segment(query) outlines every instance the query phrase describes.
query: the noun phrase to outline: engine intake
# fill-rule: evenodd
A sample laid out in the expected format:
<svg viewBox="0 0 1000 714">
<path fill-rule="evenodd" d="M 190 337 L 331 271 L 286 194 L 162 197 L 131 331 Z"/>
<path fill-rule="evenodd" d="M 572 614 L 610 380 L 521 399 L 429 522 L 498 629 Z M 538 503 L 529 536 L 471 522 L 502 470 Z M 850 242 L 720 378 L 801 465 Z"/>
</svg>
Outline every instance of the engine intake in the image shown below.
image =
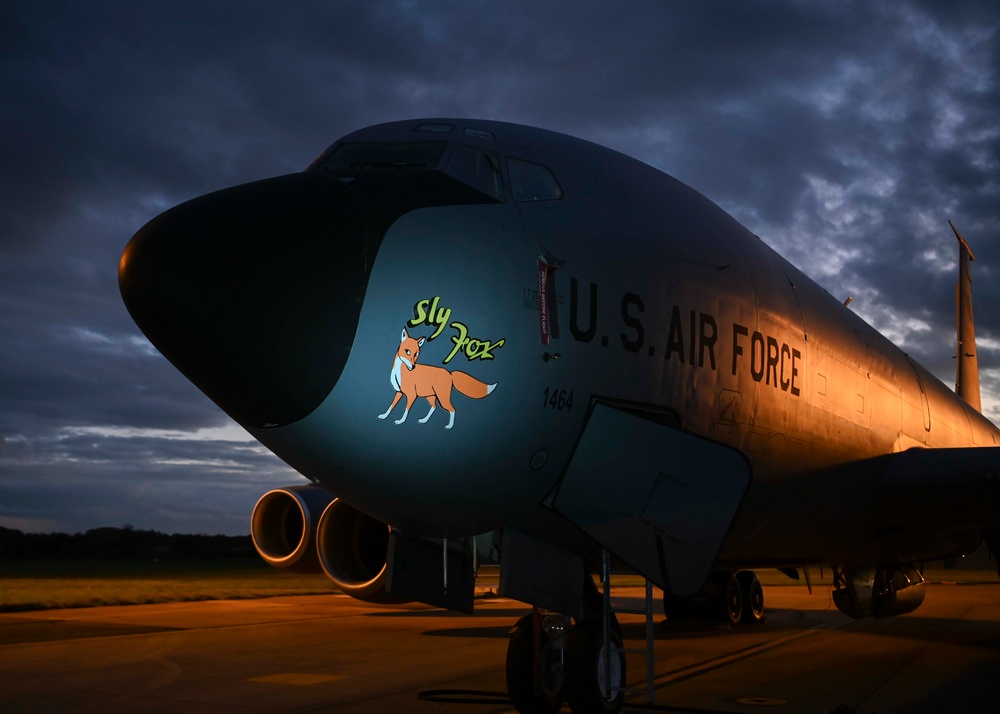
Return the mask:
<svg viewBox="0 0 1000 714">
<path fill-rule="evenodd" d="M 263 495 L 254 508 L 251 520 L 251 535 L 256 550 L 268 564 L 295 572 L 326 574 L 341 591 L 355 598 L 370 602 L 383 604 L 409 602 L 409 598 L 387 593 L 387 554 L 390 532 L 389 526 L 363 513 L 320 487 L 312 485 L 297 485 L 272 490 Z"/>
<path fill-rule="evenodd" d="M 312 573 L 322 572 L 316 550 L 315 539 L 316 525 L 327 506 L 334 500 L 334 496 L 322 488 L 310 485 L 298 485 L 271 490 L 264 494 L 255 505 L 251 519 L 251 537 L 256 550 L 269 565 L 295 572 Z"/>
<path fill-rule="evenodd" d="M 320 517 L 316 540 L 318 560 L 323 572 L 346 594 L 361 600 L 377 603 L 401 603 L 409 600 L 386 592 L 387 577 L 387 553 L 390 531 L 389 526 L 365 514 L 339 499 L 335 499 L 326 508 Z"/>
</svg>

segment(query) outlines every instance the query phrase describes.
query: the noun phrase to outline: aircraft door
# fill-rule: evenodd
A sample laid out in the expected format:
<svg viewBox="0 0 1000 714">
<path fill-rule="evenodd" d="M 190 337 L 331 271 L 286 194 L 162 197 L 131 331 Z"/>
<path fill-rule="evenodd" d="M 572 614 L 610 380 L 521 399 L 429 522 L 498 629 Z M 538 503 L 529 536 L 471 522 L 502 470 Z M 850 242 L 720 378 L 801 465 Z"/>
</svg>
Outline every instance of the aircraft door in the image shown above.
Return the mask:
<svg viewBox="0 0 1000 714">
<path fill-rule="evenodd" d="M 666 591 L 682 597 L 698 592 L 706 581 L 751 478 L 750 465 L 740 451 L 600 403 L 593 410 L 552 505 L 604 547 Z"/>
</svg>

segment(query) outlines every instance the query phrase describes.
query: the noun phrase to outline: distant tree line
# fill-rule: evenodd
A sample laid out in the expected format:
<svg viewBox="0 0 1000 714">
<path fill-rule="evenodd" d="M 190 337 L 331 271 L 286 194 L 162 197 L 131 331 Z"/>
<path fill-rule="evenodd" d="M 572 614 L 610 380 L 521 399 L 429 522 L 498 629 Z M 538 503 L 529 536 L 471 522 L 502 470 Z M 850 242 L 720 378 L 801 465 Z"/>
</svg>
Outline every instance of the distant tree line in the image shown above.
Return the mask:
<svg viewBox="0 0 1000 714">
<path fill-rule="evenodd" d="M 28 533 L 0 526 L 0 559 L 75 558 L 152 558 L 177 559 L 246 557 L 255 553 L 250 536 L 165 534 L 157 531 L 136 529 L 129 525 L 120 528 L 110 527 L 93 529 L 77 534 L 55 533 Z"/>
</svg>

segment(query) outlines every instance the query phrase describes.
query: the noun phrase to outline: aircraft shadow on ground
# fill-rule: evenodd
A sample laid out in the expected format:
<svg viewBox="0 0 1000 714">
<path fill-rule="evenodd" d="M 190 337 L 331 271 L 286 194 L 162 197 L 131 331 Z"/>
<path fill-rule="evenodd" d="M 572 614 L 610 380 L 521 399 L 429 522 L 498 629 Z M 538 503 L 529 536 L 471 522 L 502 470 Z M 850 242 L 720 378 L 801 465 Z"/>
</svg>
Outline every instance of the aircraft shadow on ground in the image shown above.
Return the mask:
<svg viewBox="0 0 1000 714">
<path fill-rule="evenodd" d="M 476 610 L 472 615 L 440 609 L 420 610 L 398 610 L 367 613 L 366 617 L 386 617 L 391 618 L 395 617 L 462 618 L 489 617 L 507 617 L 516 619 L 531 612 L 529 607 L 523 606 L 519 608 L 491 609 Z"/>
<path fill-rule="evenodd" d="M 504 625 L 470 628 L 451 628 L 435 630 L 429 630 L 422 633 L 424 636 L 443 637 L 478 638 L 501 639 L 508 639 L 513 622 L 509 625 Z"/>
</svg>

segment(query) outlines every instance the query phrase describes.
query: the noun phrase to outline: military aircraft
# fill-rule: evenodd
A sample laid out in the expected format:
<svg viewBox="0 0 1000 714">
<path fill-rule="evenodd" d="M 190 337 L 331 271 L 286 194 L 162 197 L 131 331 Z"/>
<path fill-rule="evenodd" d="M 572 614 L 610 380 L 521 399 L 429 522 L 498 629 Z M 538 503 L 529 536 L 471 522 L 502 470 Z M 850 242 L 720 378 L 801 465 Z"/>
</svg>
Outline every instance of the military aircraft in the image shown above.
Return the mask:
<svg viewBox="0 0 1000 714">
<path fill-rule="evenodd" d="M 335 142 L 302 172 L 213 192 L 168 210 L 137 231 L 120 257 L 119 286 L 132 317 L 158 350 L 234 420 L 311 482 L 265 493 L 251 517 L 254 542 L 265 560 L 280 567 L 323 569 L 348 595 L 375 601 L 415 600 L 466 611 L 473 608 L 475 550 L 466 539 L 487 532 L 500 551 L 500 593 L 534 606 L 512 629 L 506 678 L 513 703 L 522 712 L 554 711 L 567 701 L 574 712 L 619 710 L 626 664 L 614 616 L 608 615 L 592 576 L 608 555 L 661 587 L 668 616 L 713 610 L 737 624 L 763 619 L 763 593 L 753 569 L 834 566 L 836 606 L 853 617 L 883 617 L 912 611 L 925 596 L 918 563 L 995 544 L 1000 512 L 998 429 L 980 413 L 968 270 L 971 252 L 959 235 L 968 316 L 960 330 L 958 395 L 705 197 L 667 175 L 628 156 L 559 133 L 501 122 L 439 118 L 387 123 L 356 131 Z"/>
</svg>

